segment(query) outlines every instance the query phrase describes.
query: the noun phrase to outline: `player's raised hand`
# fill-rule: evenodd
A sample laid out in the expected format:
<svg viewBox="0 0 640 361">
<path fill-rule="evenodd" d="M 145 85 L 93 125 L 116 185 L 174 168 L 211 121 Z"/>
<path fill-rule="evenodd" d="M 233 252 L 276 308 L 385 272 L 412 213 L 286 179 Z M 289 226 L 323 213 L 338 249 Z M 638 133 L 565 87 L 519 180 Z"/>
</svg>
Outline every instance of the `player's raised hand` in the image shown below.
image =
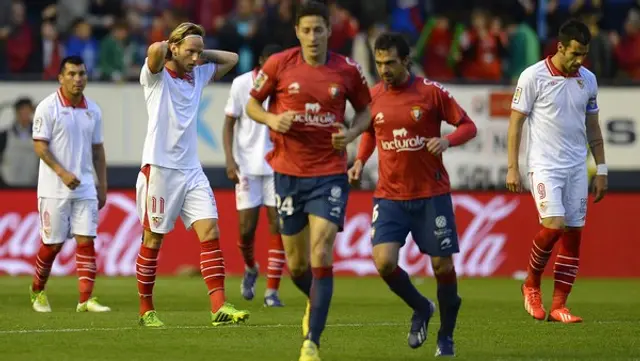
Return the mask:
<svg viewBox="0 0 640 361">
<path fill-rule="evenodd" d="M 608 187 L 608 180 L 607 175 L 596 175 L 593 184 L 593 190 L 595 197 L 594 203 L 596 203 L 603 199 L 607 191 Z"/>
<path fill-rule="evenodd" d="M 63 182 L 69 189 L 73 190 L 77 188 L 80 184 L 81 183 L 79 179 L 72 173 L 65 170 L 60 176 Z"/>
<path fill-rule="evenodd" d="M 239 183 L 239 178 L 238 176 L 239 172 L 239 168 L 235 160 L 231 159 L 226 162 L 226 169 L 227 177 L 232 181 L 235 183 Z"/>
<path fill-rule="evenodd" d="M 522 190 L 522 184 L 520 174 L 518 170 L 512 169 L 508 169 L 507 175 L 506 178 L 506 186 L 509 191 L 514 192 L 521 192 Z"/>
<path fill-rule="evenodd" d="M 348 177 L 349 181 L 352 185 L 358 183 L 360 180 L 361 175 L 363 167 L 361 160 L 356 160 L 353 165 L 348 171 Z"/>
<path fill-rule="evenodd" d="M 439 155 L 445 151 L 449 146 L 450 144 L 448 140 L 444 138 L 430 138 L 426 144 L 427 150 L 431 153 L 435 155 Z"/>
<path fill-rule="evenodd" d="M 276 115 L 270 119 L 267 124 L 272 130 L 282 133 L 286 133 L 291 127 L 293 123 L 295 116 L 296 112 L 290 110 Z"/>
<path fill-rule="evenodd" d="M 347 145 L 353 141 L 355 137 L 353 135 L 346 127 L 343 123 L 333 123 L 332 125 L 338 129 L 338 131 L 332 134 L 332 144 L 335 149 L 343 151 L 346 150 Z"/>
</svg>

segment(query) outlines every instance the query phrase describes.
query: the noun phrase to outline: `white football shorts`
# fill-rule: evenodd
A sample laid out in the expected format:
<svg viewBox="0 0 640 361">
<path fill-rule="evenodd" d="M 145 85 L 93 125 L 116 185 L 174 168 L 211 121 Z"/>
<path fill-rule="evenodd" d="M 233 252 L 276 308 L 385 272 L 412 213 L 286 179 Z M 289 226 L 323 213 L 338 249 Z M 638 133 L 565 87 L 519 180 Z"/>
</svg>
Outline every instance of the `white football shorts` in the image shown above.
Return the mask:
<svg viewBox="0 0 640 361">
<path fill-rule="evenodd" d="M 236 202 L 237 210 L 244 210 L 259 207 L 263 205 L 269 207 L 276 207 L 275 196 L 275 190 L 274 175 L 239 175 L 240 182 L 235 185 Z"/>
<path fill-rule="evenodd" d="M 43 243 L 48 245 L 61 244 L 76 235 L 94 237 L 97 235 L 98 220 L 98 203 L 97 199 L 69 199 L 47 198 L 38 198 L 38 208 L 40 220 L 40 233 Z"/>
<path fill-rule="evenodd" d="M 536 170 L 529 173 L 529 178 L 531 189 L 539 214 L 540 219 L 551 217 L 564 217 L 566 226 L 573 227 L 583 227 L 585 223 L 588 198 L 588 183 L 587 164 L 577 167 L 565 169 L 541 170 Z"/>
<path fill-rule="evenodd" d="M 186 228 L 190 229 L 195 221 L 203 219 L 217 219 L 218 215 L 215 198 L 209 182 L 202 168 L 184 169 L 173 169 L 150 165 L 145 165 L 139 173 L 136 185 L 136 198 L 137 210 L 140 221 L 144 228 L 155 233 L 166 234 L 173 229 L 178 216 L 180 216 Z"/>
</svg>

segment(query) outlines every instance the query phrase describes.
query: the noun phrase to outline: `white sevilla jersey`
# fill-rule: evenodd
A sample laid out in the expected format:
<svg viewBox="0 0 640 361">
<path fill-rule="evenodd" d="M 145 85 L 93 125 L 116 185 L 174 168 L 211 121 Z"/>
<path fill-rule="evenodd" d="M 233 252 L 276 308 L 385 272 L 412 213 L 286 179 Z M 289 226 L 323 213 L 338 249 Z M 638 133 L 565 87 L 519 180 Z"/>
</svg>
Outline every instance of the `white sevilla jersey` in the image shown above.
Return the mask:
<svg viewBox="0 0 640 361">
<path fill-rule="evenodd" d="M 166 68 L 156 74 L 151 72 L 146 59 L 140 74 L 140 82 L 143 86 L 149 120 L 142 158 L 142 165 L 150 164 L 173 169 L 188 169 L 201 167 L 197 150 L 197 118 L 202 91 L 212 78 L 216 70 L 216 65 L 212 63 L 196 66 L 192 72 L 187 74 L 183 77 L 178 77 L 176 73 Z"/>
<path fill-rule="evenodd" d="M 272 175 L 273 171 L 271 167 L 265 159 L 267 153 L 273 149 L 273 145 L 270 139 L 268 126 L 259 123 L 250 118 L 246 113 L 245 109 L 249 99 L 251 90 L 257 75 L 257 71 L 252 71 L 243 74 L 235 78 L 232 84 L 228 100 L 225 109 L 226 115 L 237 118 L 234 128 L 233 155 L 236 162 L 242 175 Z M 268 98 L 263 104 L 263 108 L 268 109 Z"/>
<path fill-rule="evenodd" d="M 599 109 L 597 103 L 598 86 L 595 75 L 582 66 L 575 74 L 563 74 L 554 66 L 550 57 L 525 69 L 520 76 L 512 101 L 512 109 L 526 115 L 529 124 L 527 158 L 529 171 L 545 169 L 565 169 L 585 164 L 587 158 L 588 148 L 586 130 L 586 115 L 590 113 L 597 113 Z"/>
<path fill-rule="evenodd" d="M 74 174 L 81 184 L 73 190 L 69 189 L 62 180 L 44 161 L 40 160 L 37 192 L 38 197 L 64 199 L 96 199 L 97 195 L 93 171 L 93 145 L 103 144 L 103 129 L 101 109 L 96 103 L 85 97 L 75 107 L 59 90 L 41 101 L 35 110 L 32 136 L 34 140 L 41 140 L 49 142 L 49 150 L 62 167 Z"/>
</svg>

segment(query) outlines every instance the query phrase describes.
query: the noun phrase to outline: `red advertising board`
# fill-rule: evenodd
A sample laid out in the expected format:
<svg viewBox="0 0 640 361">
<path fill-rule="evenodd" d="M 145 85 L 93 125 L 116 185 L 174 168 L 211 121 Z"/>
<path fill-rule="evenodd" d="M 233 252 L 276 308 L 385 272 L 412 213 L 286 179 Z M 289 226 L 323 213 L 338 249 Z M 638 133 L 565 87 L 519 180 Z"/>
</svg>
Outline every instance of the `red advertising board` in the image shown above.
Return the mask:
<svg viewBox="0 0 640 361">
<path fill-rule="evenodd" d="M 500 276 L 513 276 L 526 269 L 528 254 L 532 239 L 539 227 L 533 202 L 528 195 L 517 195 L 497 193 L 456 193 L 454 196 L 461 252 L 454 257 L 459 275 L 471 277 Z M 589 204 L 588 218 L 582 245 L 580 275 L 590 277 L 640 277 L 640 265 L 637 261 L 637 250 L 640 244 L 640 229 L 636 227 L 640 218 L 640 194 L 610 194 L 600 204 Z M 140 243 L 142 230 L 136 214 L 134 191 L 109 193 L 107 206 L 100 212 L 99 235 L 96 241 L 99 272 L 105 276 L 134 275 L 134 266 Z M 33 264 L 40 242 L 35 191 L 0 191 L 0 274 L 29 274 L 33 272 Z M 337 236 L 334 253 L 336 273 L 342 275 L 375 275 L 376 271 L 371 260 L 370 219 L 373 195 L 369 192 L 351 192 L 344 231 Z M 179 221 L 174 231 L 166 237 L 160 256 L 158 273 L 175 274 L 185 269 L 198 270 L 200 249 L 194 232 L 187 232 Z M 243 272 L 243 261 L 236 246 L 239 235 L 234 193 L 229 190 L 219 190 L 216 195 L 220 217 L 221 241 L 229 275 Z M 400 264 L 413 276 L 430 276 L 431 272 L 428 258 L 420 254 L 409 236 L 409 241 L 401 251 Z M 55 264 L 53 274 L 60 275 L 74 274 L 75 270 L 75 242 L 67 242 Z M 266 268 L 268 229 L 263 213 L 256 237 L 256 253 L 259 264 Z"/>
</svg>

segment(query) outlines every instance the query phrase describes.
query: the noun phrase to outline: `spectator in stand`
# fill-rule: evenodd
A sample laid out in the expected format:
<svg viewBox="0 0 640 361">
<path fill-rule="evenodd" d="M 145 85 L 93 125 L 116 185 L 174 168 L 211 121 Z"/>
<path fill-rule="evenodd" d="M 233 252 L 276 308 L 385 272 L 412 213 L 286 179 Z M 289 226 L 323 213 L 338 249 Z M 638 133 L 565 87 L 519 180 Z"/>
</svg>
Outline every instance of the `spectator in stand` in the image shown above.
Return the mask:
<svg viewBox="0 0 640 361">
<path fill-rule="evenodd" d="M 427 22 L 423 28 L 419 39 L 416 45 L 415 54 L 416 62 L 423 65 L 423 70 L 427 78 L 438 81 L 444 82 L 449 81 L 455 78 L 455 62 L 453 59 L 453 43 L 455 30 L 452 25 L 448 17 L 439 14 L 434 16 Z"/>
<path fill-rule="evenodd" d="M 507 32 L 509 36 L 508 45 L 508 65 L 507 76 L 513 83 L 517 82 L 520 75 L 527 67 L 537 62 L 541 59 L 540 43 L 536 33 L 525 20 L 521 12 L 519 17 L 506 15 Z"/>
<path fill-rule="evenodd" d="M 615 47 L 615 54 L 619 67 L 628 78 L 636 81 L 640 80 L 640 12 L 636 9 L 631 9 L 628 14 L 624 27 L 625 27 L 625 33 L 622 39 L 615 33 L 612 34 L 611 39 Z"/>
<path fill-rule="evenodd" d="M 239 74 L 251 71 L 257 63 L 257 57 L 261 48 L 259 33 L 260 20 L 256 11 L 254 0 L 238 0 L 235 12 L 230 19 L 227 20 L 219 33 L 220 47 L 222 49 L 234 52 L 239 55 L 239 60 L 238 64 L 232 72 Z"/>
<path fill-rule="evenodd" d="M 460 40 L 460 47 L 462 51 L 462 59 L 460 65 L 461 74 L 465 79 L 477 81 L 497 81 L 502 79 L 502 63 L 501 59 L 506 53 L 506 42 L 499 26 L 495 21 L 492 21 L 488 13 L 483 9 L 477 9 L 472 12 L 471 19 L 472 28 L 464 32 Z"/>
<path fill-rule="evenodd" d="M 608 35 L 603 32 L 600 27 L 601 14 L 598 10 L 593 9 L 589 10 L 585 10 L 581 17 L 583 22 L 588 26 L 592 37 L 590 44 L 589 52 L 587 55 L 585 66 L 596 75 L 597 79 L 607 79 L 613 77 L 613 47 Z"/>
<path fill-rule="evenodd" d="M 41 75 L 43 80 L 56 80 L 59 73 L 59 66 L 60 62 L 65 55 L 65 49 L 59 38 L 57 29 L 54 22 L 50 20 L 47 20 L 42 22 L 40 35 L 34 47 L 34 53 L 31 59 L 33 63 L 31 69 Z"/>
<path fill-rule="evenodd" d="M 267 12 L 267 16 L 262 20 L 261 29 L 261 33 L 267 34 L 276 42 L 284 48 L 288 48 L 296 46 L 299 44 L 294 30 L 295 20 L 295 5 L 294 0 L 282 0 L 274 7 L 275 11 L 271 11 Z"/>
<path fill-rule="evenodd" d="M 108 35 L 112 27 L 116 21 L 116 19 L 121 19 L 124 15 L 122 3 L 122 0 L 92 0 L 89 9 L 89 15 L 87 19 L 92 28 L 93 35 L 97 39 L 101 39 Z"/>
<path fill-rule="evenodd" d="M 34 42 L 35 35 L 31 25 L 27 22 L 25 5 L 22 0 L 13 0 L 10 8 L 11 18 L 10 22 L 7 26 L 0 29 L 0 40 L 4 40 L 7 65 L 7 69 L 12 75 L 29 72 L 30 58 L 34 49 Z"/>
<path fill-rule="evenodd" d="M 412 44 L 416 42 L 422 28 L 423 28 L 425 16 L 424 11 L 423 1 L 419 0 L 390 0 L 390 26 L 391 30 L 406 35 L 410 42 Z"/>
<path fill-rule="evenodd" d="M 58 0 L 56 7 L 56 18 L 58 30 L 63 38 L 70 33 L 73 32 L 74 25 L 77 23 L 78 19 L 86 19 L 89 15 L 89 8 L 91 4 L 91 0 Z"/>
<path fill-rule="evenodd" d="M 355 36 L 358 34 L 359 29 L 359 25 L 357 21 L 348 11 L 348 10 L 342 7 L 335 1 L 331 1 L 329 5 L 331 24 L 331 34 L 328 45 L 329 50 L 333 51 L 346 56 L 351 57 L 353 52 L 353 44 Z"/>
<path fill-rule="evenodd" d="M 66 56 L 79 56 L 83 58 L 87 71 L 89 77 L 92 78 L 95 74 L 98 58 L 98 44 L 96 40 L 92 35 L 92 29 L 90 24 L 84 19 L 77 19 L 72 26 L 73 34 L 68 39 L 66 45 Z"/>
<path fill-rule="evenodd" d="M 128 70 L 132 62 L 132 58 L 134 49 L 129 46 L 128 41 L 129 31 L 128 26 L 125 22 L 119 21 L 112 28 L 111 33 L 102 40 L 100 44 L 99 67 L 100 78 L 104 80 L 109 80 L 119 82 L 125 80 L 128 76 Z"/>
<path fill-rule="evenodd" d="M 38 176 L 39 159 L 33 150 L 32 129 L 33 116 L 35 108 L 33 102 L 28 98 L 20 98 L 14 103 L 15 117 L 15 121 L 10 128 L 0 133 L 0 185 L 14 187 L 31 187 L 36 185 Z"/>
</svg>

